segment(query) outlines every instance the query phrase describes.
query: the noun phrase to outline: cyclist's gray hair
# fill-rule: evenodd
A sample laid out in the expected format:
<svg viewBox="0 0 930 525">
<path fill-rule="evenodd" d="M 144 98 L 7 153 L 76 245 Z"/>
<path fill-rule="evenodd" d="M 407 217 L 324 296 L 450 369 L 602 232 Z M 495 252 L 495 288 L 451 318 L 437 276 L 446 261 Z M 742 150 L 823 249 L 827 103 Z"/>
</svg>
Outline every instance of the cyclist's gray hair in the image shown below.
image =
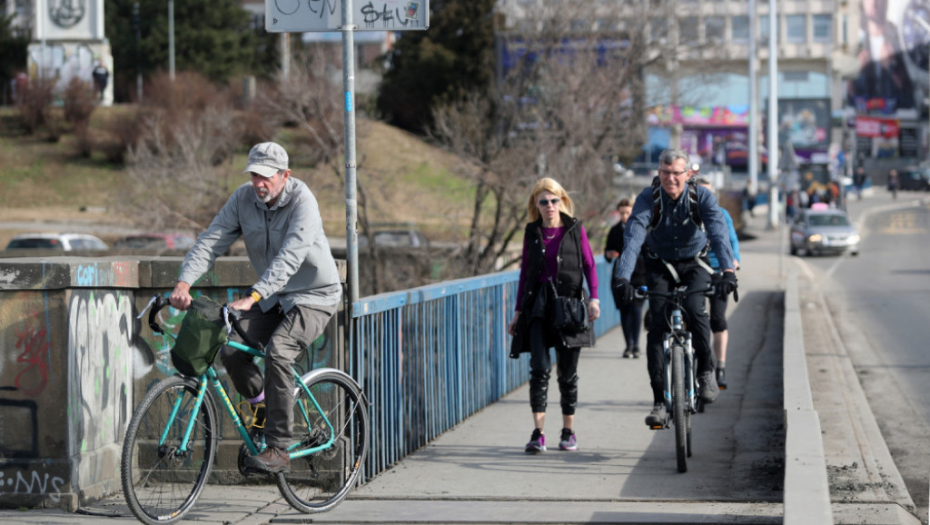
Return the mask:
<svg viewBox="0 0 930 525">
<path fill-rule="evenodd" d="M 665 165 L 669 165 L 673 164 L 676 160 L 681 159 L 685 160 L 687 164 L 691 156 L 686 152 L 680 149 L 665 149 L 660 155 L 659 160 L 660 164 Z"/>
</svg>

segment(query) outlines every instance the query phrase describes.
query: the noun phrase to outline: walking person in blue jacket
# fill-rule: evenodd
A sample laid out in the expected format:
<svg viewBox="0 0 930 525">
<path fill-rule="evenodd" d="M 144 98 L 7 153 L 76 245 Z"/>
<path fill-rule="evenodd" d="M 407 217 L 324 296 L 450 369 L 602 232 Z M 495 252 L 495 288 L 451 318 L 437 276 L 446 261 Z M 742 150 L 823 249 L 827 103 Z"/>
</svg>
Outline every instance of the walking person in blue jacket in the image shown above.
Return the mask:
<svg viewBox="0 0 930 525">
<path fill-rule="evenodd" d="M 716 378 L 718 387 L 722 390 L 727 388 L 725 371 L 728 340 L 728 329 L 726 315 L 728 296 L 713 295 L 710 299 L 710 325 L 713 336 L 713 346 L 716 359 Z M 726 209 L 719 207 L 728 228 L 730 244 L 734 256 L 733 268 L 738 270 L 740 262 L 739 243 L 732 218 Z M 712 283 L 716 287 L 722 276 L 720 261 L 712 248 L 708 254 L 709 263 L 715 272 L 712 278 Z M 714 189 L 708 179 L 699 176 L 696 181 L 698 185 L 706 188 L 714 194 Z"/>
</svg>

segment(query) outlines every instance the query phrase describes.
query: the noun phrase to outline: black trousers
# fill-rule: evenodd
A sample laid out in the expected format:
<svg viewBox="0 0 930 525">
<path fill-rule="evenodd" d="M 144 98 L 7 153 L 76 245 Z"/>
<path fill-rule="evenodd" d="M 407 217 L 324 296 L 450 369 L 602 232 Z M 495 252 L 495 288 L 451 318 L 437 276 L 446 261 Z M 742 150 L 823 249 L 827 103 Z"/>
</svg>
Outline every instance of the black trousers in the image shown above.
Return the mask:
<svg viewBox="0 0 930 525">
<path fill-rule="evenodd" d="M 654 403 L 663 402 L 664 363 L 663 348 L 663 335 L 669 329 L 670 305 L 664 298 L 649 297 L 649 306 L 651 322 L 647 336 L 647 367 L 654 396 Z M 687 296 L 682 306 L 683 319 L 692 335 L 692 343 L 697 361 L 697 370 L 698 374 L 715 371 L 715 364 L 711 341 L 711 333 L 709 317 L 706 307 L 706 299 L 704 295 L 695 293 Z M 679 275 L 680 283 L 676 283 L 665 264 L 660 259 L 646 258 L 647 285 L 650 290 L 666 292 L 680 285 L 687 285 L 689 290 L 704 289 L 711 283 L 712 275 L 703 267 L 693 260 L 671 263 Z"/>
<path fill-rule="evenodd" d="M 551 355 L 545 338 L 546 321 L 541 318 L 533 318 L 530 323 L 529 334 L 531 349 L 530 403 L 533 413 L 544 413 L 546 410 L 551 367 Z M 580 354 L 580 348 L 568 348 L 557 342 L 555 346 L 558 383 L 561 397 L 560 403 L 562 415 L 574 415 L 576 409 L 578 393 L 577 386 L 578 382 L 577 367 Z"/>
</svg>

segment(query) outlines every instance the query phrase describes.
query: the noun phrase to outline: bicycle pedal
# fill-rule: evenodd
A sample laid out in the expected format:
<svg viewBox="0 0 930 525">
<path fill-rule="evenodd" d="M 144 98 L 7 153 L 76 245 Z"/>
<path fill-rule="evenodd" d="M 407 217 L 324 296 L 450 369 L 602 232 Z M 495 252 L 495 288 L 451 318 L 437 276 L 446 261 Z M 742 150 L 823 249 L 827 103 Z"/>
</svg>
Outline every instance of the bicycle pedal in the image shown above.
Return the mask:
<svg viewBox="0 0 930 525">
<path fill-rule="evenodd" d="M 652 430 L 661 430 L 667 428 L 663 425 L 654 425 L 649 427 Z"/>
</svg>

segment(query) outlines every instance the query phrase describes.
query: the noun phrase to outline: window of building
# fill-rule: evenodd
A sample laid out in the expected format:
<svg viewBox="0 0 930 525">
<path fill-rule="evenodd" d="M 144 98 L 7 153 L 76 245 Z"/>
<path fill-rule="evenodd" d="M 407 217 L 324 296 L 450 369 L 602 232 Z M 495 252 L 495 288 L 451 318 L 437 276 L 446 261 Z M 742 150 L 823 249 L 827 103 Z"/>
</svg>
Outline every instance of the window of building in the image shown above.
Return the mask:
<svg viewBox="0 0 930 525">
<path fill-rule="evenodd" d="M 682 44 L 696 43 L 699 37 L 698 30 L 698 25 L 699 21 L 697 17 L 686 17 L 679 20 L 680 42 Z"/>
<path fill-rule="evenodd" d="M 570 30 L 575 33 L 586 32 L 590 30 L 590 24 L 588 21 L 581 19 L 573 19 L 570 24 Z"/>
<path fill-rule="evenodd" d="M 597 30 L 601 32 L 612 32 L 617 30 L 618 23 L 616 19 L 598 19 L 596 25 Z"/>
<path fill-rule="evenodd" d="M 536 28 L 536 22 L 528 20 L 521 20 L 517 22 L 517 30 L 521 33 L 527 34 L 530 33 L 535 32 Z"/>
<path fill-rule="evenodd" d="M 769 40 L 769 19 L 768 15 L 760 15 L 759 18 L 759 30 L 758 32 L 759 38 L 762 43 L 767 44 Z"/>
<path fill-rule="evenodd" d="M 788 15 L 785 17 L 786 31 L 786 38 L 788 42 L 795 43 L 803 43 L 807 41 L 807 20 L 806 15 L 800 14 L 802 15 Z"/>
<path fill-rule="evenodd" d="M 731 40 L 734 42 L 748 42 L 750 37 L 749 17 L 745 15 L 733 16 L 731 22 Z"/>
<path fill-rule="evenodd" d="M 778 84 L 777 91 L 779 99 L 830 98 L 830 80 L 829 76 L 819 71 L 780 71 L 778 75 Z M 759 75 L 760 100 L 766 100 L 768 96 L 768 77 L 763 73 Z"/>
<path fill-rule="evenodd" d="M 649 27 L 650 31 L 650 41 L 656 41 L 667 38 L 667 32 L 668 26 L 666 17 L 654 17 L 650 19 Z"/>
<path fill-rule="evenodd" d="M 821 14 L 819 15 L 813 15 L 812 19 L 813 39 L 816 42 L 830 42 L 832 39 L 832 24 L 833 22 L 832 15 L 828 14 Z"/>
<path fill-rule="evenodd" d="M 706 42 L 723 42 L 725 39 L 725 19 L 721 16 L 710 16 L 705 18 L 704 23 L 705 34 L 704 35 Z"/>
</svg>

